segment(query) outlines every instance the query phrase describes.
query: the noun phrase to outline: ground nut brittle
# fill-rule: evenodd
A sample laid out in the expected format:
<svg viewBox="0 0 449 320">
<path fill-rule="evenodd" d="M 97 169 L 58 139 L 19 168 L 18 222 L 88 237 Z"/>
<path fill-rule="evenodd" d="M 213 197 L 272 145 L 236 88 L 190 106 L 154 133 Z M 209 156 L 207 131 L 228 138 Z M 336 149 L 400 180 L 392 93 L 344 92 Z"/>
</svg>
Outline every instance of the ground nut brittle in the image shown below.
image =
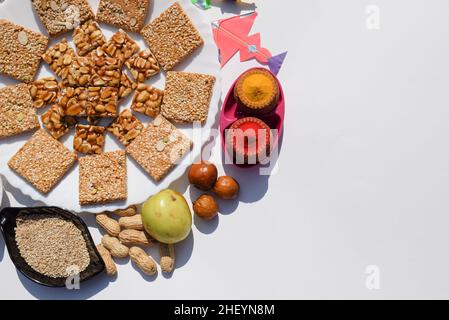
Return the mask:
<svg viewBox="0 0 449 320">
<path fill-rule="evenodd" d="M 178 162 L 186 154 L 190 151 L 193 145 L 192 141 L 172 124 L 162 116 L 160 114 L 134 140 L 126 149 L 127 153 L 156 181 L 161 181 Z"/>
<path fill-rule="evenodd" d="M 95 71 L 95 66 L 93 61 L 88 57 L 74 56 L 71 63 L 68 68 L 68 73 L 67 77 L 63 78 L 63 82 L 62 82 L 64 86 L 77 87 L 86 87 L 92 84 L 94 79 Z"/>
<path fill-rule="evenodd" d="M 102 49 L 111 57 L 117 58 L 123 64 L 136 53 L 140 50 L 138 45 L 127 33 L 122 30 L 117 31 L 107 43 L 102 46 Z"/>
<path fill-rule="evenodd" d="M 99 155 L 93 155 L 82 157 L 79 161 L 79 201 L 81 205 L 86 205 L 104 203 L 120 200 L 126 200 L 127 196 L 127 174 L 126 155 L 124 150 L 104 153 Z"/>
<path fill-rule="evenodd" d="M 119 100 L 125 99 L 126 98 L 137 88 L 137 84 L 129 78 L 126 74 L 127 73 L 122 73 L 120 80 L 119 90 L 118 95 Z"/>
<path fill-rule="evenodd" d="M 33 8 L 39 16 L 41 21 L 46 28 L 48 32 L 52 37 L 73 30 L 75 27 L 84 22 L 95 18 L 94 14 L 89 4 L 88 0 L 32 0 Z"/>
<path fill-rule="evenodd" d="M 0 19 L 0 73 L 26 83 L 33 81 L 38 70 L 40 62 L 41 56 L 46 50 L 48 43 L 48 38 L 41 34 L 6 20 Z"/>
<path fill-rule="evenodd" d="M 87 90 L 88 97 L 87 112 L 87 116 L 92 117 L 117 117 L 118 101 L 118 88 L 106 87 L 88 87 Z"/>
<path fill-rule="evenodd" d="M 128 60 L 126 61 L 126 65 L 137 82 L 142 83 L 146 80 L 160 72 L 160 68 L 159 64 L 149 48 L 142 51 L 134 55 Z"/>
<path fill-rule="evenodd" d="M 139 32 L 144 25 L 145 21 L 150 5 L 151 0 L 100 0 L 100 2 L 97 13 L 97 20 L 101 22 L 117 26 L 120 28 L 134 32 Z"/>
<path fill-rule="evenodd" d="M 122 64 L 120 60 L 116 58 L 109 57 L 102 48 L 98 48 L 94 51 L 92 51 L 89 57 L 93 63 L 94 73 L 91 81 L 91 85 L 95 86 L 118 87 L 120 85 Z"/>
<path fill-rule="evenodd" d="M 98 154 L 102 153 L 105 141 L 105 137 L 104 135 L 105 131 L 104 127 L 88 125 L 83 125 L 77 124 L 75 130 L 75 135 L 73 145 L 74 150 L 86 154 Z"/>
<path fill-rule="evenodd" d="M 84 56 L 93 50 L 105 44 L 106 39 L 101 30 L 97 22 L 91 20 L 84 23 L 76 28 L 73 33 L 73 41 L 77 49 L 77 51 L 80 56 Z"/>
<path fill-rule="evenodd" d="M 34 106 L 36 108 L 40 108 L 46 105 L 52 104 L 57 101 L 59 93 L 59 89 L 57 80 L 53 77 L 46 77 L 33 82 L 30 86 L 30 93 L 33 100 Z"/>
<path fill-rule="evenodd" d="M 154 118 L 159 114 L 164 95 L 164 91 L 158 89 L 148 85 L 142 84 L 138 84 L 136 92 L 134 96 L 132 104 L 131 109 L 137 112 L 142 113 L 146 115 Z"/>
<path fill-rule="evenodd" d="M 53 72 L 59 77 L 63 80 L 67 78 L 69 71 L 69 67 L 72 63 L 73 60 L 76 55 L 74 50 L 70 46 L 65 38 L 60 41 L 62 42 L 55 45 L 50 48 L 44 53 L 42 57 L 44 61 L 48 64 Z"/>
<path fill-rule="evenodd" d="M 29 86 L 25 84 L 20 84 L 6 87 L 0 89 L 0 138 L 7 137 L 15 135 L 38 128 L 39 128 L 39 123 L 29 90 Z"/>
<path fill-rule="evenodd" d="M 86 88 L 78 87 L 79 88 L 67 87 L 63 87 L 61 90 L 59 104 L 63 109 L 65 115 L 70 116 L 87 116 L 88 94 Z"/>
<path fill-rule="evenodd" d="M 58 140 L 67 133 L 69 132 L 70 128 L 76 124 L 76 118 L 69 116 L 65 116 L 63 108 L 58 104 L 54 105 L 46 112 L 41 116 L 42 123 L 43 125 L 51 135 L 54 138 Z"/>
<path fill-rule="evenodd" d="M 184 11 L 179 3 L 177 1 L 159 16 L 141 30 L 141 33 L 146 43 L 155 55 L 162 68 L 166 71 L 171 70 L 191 54 L 194 50 L 203 45 L 204 41 L 192 22 Z"/>
<path fill-rule="evenodd" d="M 125 146 L 127 146 L 143 131 L 144 127 L 142 123 L 135 117 L 129 109 L 124 109 L 121 113 L 109 126 L 107 129 L 110 132 Z"/>
<path fill-rule="evenodd" d="M 70 151 L 61 143 L 49 135 L 44 129 L 40 129 L 34 134 L 8 162 L 8 166 L 42 193 L 47 194 L 61 179 L 73 165 L 77 158 L 76 154 Z"/>
</svg>

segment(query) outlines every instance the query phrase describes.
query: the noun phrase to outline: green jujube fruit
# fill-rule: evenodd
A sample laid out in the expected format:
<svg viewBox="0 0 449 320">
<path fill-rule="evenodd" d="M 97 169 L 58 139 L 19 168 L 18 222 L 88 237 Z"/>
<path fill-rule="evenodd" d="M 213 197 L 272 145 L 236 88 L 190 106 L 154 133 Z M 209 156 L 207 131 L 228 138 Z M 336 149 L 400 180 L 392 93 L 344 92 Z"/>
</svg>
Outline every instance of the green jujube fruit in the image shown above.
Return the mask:
<svg viewBox="0 0 449 320">
<path fill-rule="evenodd" d="M 173 190 L 165 189 L 152 196 L 143 204 L 142 211 L 142 218 L 144 227 L 147 233 L 161 243 L 172 244 L 177 243 L 185 239 L 190 234 L 192 223 L 192 215 L 189 207 L 183 195 Z"/>
</svg>

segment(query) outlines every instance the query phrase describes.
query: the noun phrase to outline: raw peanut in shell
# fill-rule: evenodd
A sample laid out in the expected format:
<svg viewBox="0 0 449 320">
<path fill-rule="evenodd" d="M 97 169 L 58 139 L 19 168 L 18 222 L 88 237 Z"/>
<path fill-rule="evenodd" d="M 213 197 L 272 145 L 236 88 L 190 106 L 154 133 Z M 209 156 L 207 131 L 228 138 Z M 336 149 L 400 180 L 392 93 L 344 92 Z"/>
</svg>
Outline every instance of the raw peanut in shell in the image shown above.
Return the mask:
<svg viewBox="0 0 449 320">
<path fill-rule="evenodd" d="M 122 231 L 121 231 L 119 235 L 119 240 L 125 245 L 131 246 L 135 245 L 146 246 L 152 246 L 154 243 L 154 239 L 153 239 L 143 231 L 136 230 L 130 229 L 126 229 Z"/>
<path fill-rule="evenodd" d="M 101 241 L 102 245 L 107 249 L 108 249 L 112 256 L 118 258 L 125 258 L 128 256 L 129 252 L 129 248 L 120 243 L 119 239 L 112 237 L 108 235 L 104 235 Z"/>
<path fill-rule="evenodd" d="M 96 216 L 96 220 L 97 224 L 103 228 L 108 234 L 114 237 L 115 237 L 119 236 L 121 229 L 119 223 L 115 220 L 111 218 L 106 214 L 102 213 L 104 214 L 99 214 Z"/>
<path fill-rule="evenodd" d="M 96 247 L 105 265 L 105 270 L 108 276 L 113 276 L 117 274 L 117 268 L 115 263 L 112 258 L 111 254 L 102 244 L 98 244 Z"/>
<path fill-rule="evenodd" d="M 153 275 L 157 273 L 157 268 L 156 264 L 152 258 L 142 249 L 138 247 L 131 247 L 129 251 L 131 259 L 142 271 L 143 272 L 148 275 Z"/>
<path fill-rule="evenodd" d="M 165 244 L 161 243 L 159 244 L 160 264 L 162 272 L 166 273 L 170 273 L 173 271 L 175 264 L 175 254 L 174 245 L 172 244 Z"/>
<path fill-rule="evenodd" d="M 121 217 L 130 217 L 136 215 L 138 211 L 138 207 L 136 205 L 132 205 L 125 209 L 119 209 L 114 211 L 113 214 L 117 215 Z"/>
<path fill-rule="evenodd" d="M 119 220 L 119 225 L 125 229 L 131 229 L 144 231 L 144 228 L 141 215 L 139 214 L 140 215 L 136 215 L 129 217 L 121 217 Z"/>
</svg>

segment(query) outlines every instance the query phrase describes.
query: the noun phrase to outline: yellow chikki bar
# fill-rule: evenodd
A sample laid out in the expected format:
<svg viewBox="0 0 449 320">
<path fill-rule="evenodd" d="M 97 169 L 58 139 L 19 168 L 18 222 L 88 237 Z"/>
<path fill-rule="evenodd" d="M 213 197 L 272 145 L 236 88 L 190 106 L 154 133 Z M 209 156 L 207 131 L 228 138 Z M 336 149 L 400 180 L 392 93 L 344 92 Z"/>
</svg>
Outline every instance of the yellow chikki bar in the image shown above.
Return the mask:
<svg viewBox="0 0 449 320">
<path fill-rule="evenodd" d="M 126 149 L 127 153 L 156 181 L 163 179 L 182 157 L 189 152 L 193 144 L 191 140 L 167 120 L 163 116 L 159 115 L 148 126 L 141 134 L 136 137 Z"/>
<path fill-rule="evenodd" d="M 62 144 L 47 133 L 42 128 L 36 132 L 8 162 L 9 167 L 26 180 L 42 193 L 46 194 L 55 186 L 73 165 L 77 158 L 75 153 L 71 152 Z"/>
<path fill-rule="evenodd" d="M 171 71 L 167 73 L 166 85 L 163 102 L 161 108 L 161 112 L 164 117 L 178 123 L 205 122 L 207 118 L 215 81 L 215 77 L 209 75 Z"/>
<path fill-rule="evenodd" d="M 162 68 L 167 71 L 172 69 L 178 64 L 191 54 L 194 50 L 203 45 L 204 41 L 192 22 L 184 11 L 179 3 L 176 2 L 149 24 L 142 29 L 141 33 L 145 41 L 155 55 Z"/>
<path fill-rule="evenodd" d="M 39 127 L 39 122 L 37 116 L 29 90 L 29 86 L 25 84 L 19 84 L 17 85 L 11 86 L 0 89 L 0 138 L 16 135 Z"/>
<path fill-rule="evenodd" d="M 104 23 L 110 24 L 129 31 L 135 32 L 139 32 L 144 25 L 146 17 L 148 13 L 151 1 L 149 0 L 100 0 L 100 2 L 97 13 L 97 20 Z"/>
<path fill-rule="evenodd" d="M 52 37 L 72 30 L 77 26 L 88 20 L 95 19 L 94 14 L 89 4 L 88 0 L 31 0 L 34 8 L 44 26 L 45 26 L 48 32 Z"/>
<path fill-rule="evenodd" d="M 28 83 L 34 80 L 42 55 L 45 51 L 49 41 L 47 37 L 37 32 L 32 31 L 24 27 L 15 24 L 6 20 L 0 19 L 0 73 L 21 81 Z"/>
<path fill-rule="evenodd" d="M 79 201 L 81 205 L 97 204 L 111 202 L 119 200 L 126 200 L 127 196 L 127 176 L 126 155 L 125 151 L 114 151 L 97 155 L 93 155 L 84 157 L 79 160 Z"/>
</svg>

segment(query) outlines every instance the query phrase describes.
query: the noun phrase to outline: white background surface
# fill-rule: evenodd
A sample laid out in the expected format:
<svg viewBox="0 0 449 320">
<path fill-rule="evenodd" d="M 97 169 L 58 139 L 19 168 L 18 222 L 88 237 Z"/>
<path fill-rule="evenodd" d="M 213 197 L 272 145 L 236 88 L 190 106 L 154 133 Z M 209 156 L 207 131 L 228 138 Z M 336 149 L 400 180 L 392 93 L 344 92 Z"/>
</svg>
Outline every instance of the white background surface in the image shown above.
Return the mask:
<svg viewBox="0 0 449 320">
<path fill-rule="evenodd" d="M 370 0 L 312 0 L 288 1 L 260 0 L 254 31 L 262 32 L 262 44 L 276 54 L 288 49 L 289 54 L 279 77 L 284 86 L 287 106 L 284 137 L 277 174 L 269 178 L 257 176 L 256 172 L 225 168 L 239 180 L 242 186 L 240 202 L 220 203 L 223 213 L 210 224 L 197 223 L 189 240 L 177 247 L 178 265 L 171 279 L 159 274 L 156 279 L 145 279 L 127 262 L 120 265 L 118 278 L 110 283 L 105 276 L 86 282 L 79 292 L 40 288 L 17 274 L 0 239 L 0 298 L 143 298 L 147 299 L 266 298 L 449 298 L 449 152 L 448 148 L 449 126 L 449 35 L 448 2 L 444 0 Z M 242 71 L 255 63 L 240 63 L 235 57 L 223 70 L 224 91 Z M 371 3 L 380 7 L 381 30 L 367 31 L 365 7 Z M 380 269 L 380 290 L 368 290 L 365 285 L 367 265 L 377 265 Z M 208 12 L 211 20 L 222 16 L 219 7 Z M 175 186 L 183 192 L 186 181 L 182 180 Z M 8 194 L 10 205 L 20 205 Z M 28 203 L 20 195 L 17 199 L 21 204 Z M 100 234 L 92 227 L 92 232 L 98 240 Z M 191 192 L 188 188 L 185 193 L 188 198 Z"/>
</svg>

